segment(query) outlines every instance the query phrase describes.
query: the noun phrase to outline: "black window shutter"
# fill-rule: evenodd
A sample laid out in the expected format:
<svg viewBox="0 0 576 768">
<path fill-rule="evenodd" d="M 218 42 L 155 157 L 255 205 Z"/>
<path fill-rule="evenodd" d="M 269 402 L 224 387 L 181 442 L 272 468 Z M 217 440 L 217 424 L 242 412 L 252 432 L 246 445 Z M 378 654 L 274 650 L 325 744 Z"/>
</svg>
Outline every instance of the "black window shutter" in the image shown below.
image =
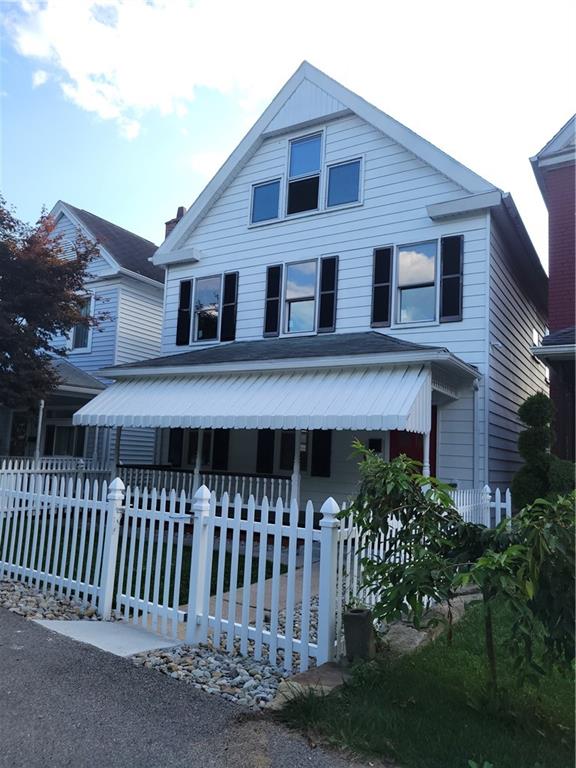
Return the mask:
<svg viewBox="0 0 576 768">
<path fill-rule="evenodd" d="M 320 290 L 319 315 L 318 332 L 322 333 L 335 332 L 336 312 L 337 278 L 338 268 L 338 257 L 334 256 L 332 257 L 325 257 L 321 259 Z"/>
<path fill-rule="evenodd" d="M 271 429 L 258 430 L 256 469 L 257 473 L 264 474 L 272 474 L 274 470 L 274 454 L 275 432 Z"/>
<path fill-rule="evenodd" d="M 220 337 L 220 341 L 235 341 L 237 302 L 238 288 L 238 272 L 231 272 L 224 275 L 222 314 Z"/>
<path fill-rule="evenodd" d="M 176 345 L 182 346 L 190 344 L 191 308 L 191 280 L 180 281 L 179 303 L 177 320 Z"/>
<path fill-rule="evenodd" d="M 453 322 L 462 320 L 463 288 L 463 235 L 445 237 L 441 239 L 441 274 L 440 297 L 440 322 Z"/>
<path fill-rule="evenodd" d="M 214 429 L 213 435 L 212 469 L 217 470 L 226 471 L 228 467 L 229 441 L 230 433 L 229 429 Z"/>
<path fill-rule="evenodd" d="M 183 437 L 183 429 L 179 428 L 171 428 L 169 434 L 168 461 L 172 466 L 180 467 L 182 463 Z"/>
<path fill-rule="evenodd" d="M 280 298 L 282 278 L 282 265 L 275 265 L 267 268 L 266 294 L 265 311 L 264 336 L 275 336 L 279 335 L 280 325 Z"/>
<path fill-rule="evenodd" d="M 314 430 L 312 434 L 312 443 L 311 476 L 324 477 L 330 477 L 331 461 L 331 444 L 332 432 L 329 430 Z"/>
<path fill-rule="evenodd" d="M 388 247 L 374 250 L 373 277 L 372 304 L 371 326 L 390 326 L 391 304 L 391 286 L 392 264 L 392 248 Z"/>
</svg>

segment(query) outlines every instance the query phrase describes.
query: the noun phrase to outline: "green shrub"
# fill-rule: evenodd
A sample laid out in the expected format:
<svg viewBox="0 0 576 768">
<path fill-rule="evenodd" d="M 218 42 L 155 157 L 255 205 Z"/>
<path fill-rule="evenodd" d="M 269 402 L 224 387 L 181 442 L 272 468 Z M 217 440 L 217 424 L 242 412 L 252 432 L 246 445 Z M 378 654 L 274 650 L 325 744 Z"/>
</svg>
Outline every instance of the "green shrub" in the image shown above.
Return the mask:
<svg viewBox="0 0 576 768">
<path fill-rule="evenodd" d="M 518 440 L 518 450 L 526 464 L 513 476 L 512 491 L 515 508 L 520 509 L 540 498 L 555 499 L 560 495 L 570 493 L 575 487 L 575 469 L 573 464 L 551 455 L 550 450 L 553 439 L 552 423 L 554 416 L 553 402 L 544 393 L 538 393 L 526 399 L 519 409 L 518 414 L 526 429 L 520 433 Z"/>
</svg>

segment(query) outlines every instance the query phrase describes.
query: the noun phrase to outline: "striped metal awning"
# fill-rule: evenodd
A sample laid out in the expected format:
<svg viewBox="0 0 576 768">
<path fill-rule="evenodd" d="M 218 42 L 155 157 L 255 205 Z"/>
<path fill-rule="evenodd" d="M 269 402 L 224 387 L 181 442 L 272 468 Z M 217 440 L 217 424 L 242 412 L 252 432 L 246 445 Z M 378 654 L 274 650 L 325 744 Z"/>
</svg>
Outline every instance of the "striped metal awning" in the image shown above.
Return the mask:
<svg viewBox="0 0 576 768">
<path fill-rule="evenodd" d="M 404 430 L 421 433 L 431 431 L 431 377 L 429 365 L 390 365 L 360 367 L 271 371 L 251 373 L 196 375 L 145 376 L 118 380 L 74 414 L 74 424 L 89 426 L 258 429 Z"/>
</svg>

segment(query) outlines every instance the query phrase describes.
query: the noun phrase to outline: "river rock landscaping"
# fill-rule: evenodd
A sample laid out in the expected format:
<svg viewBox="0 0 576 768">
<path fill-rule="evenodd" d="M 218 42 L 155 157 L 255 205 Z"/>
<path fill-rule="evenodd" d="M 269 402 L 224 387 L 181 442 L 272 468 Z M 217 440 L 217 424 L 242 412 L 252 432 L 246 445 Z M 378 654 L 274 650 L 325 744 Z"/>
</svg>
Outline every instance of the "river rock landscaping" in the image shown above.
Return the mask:
<svg viewBox="0 0 576 768">
<path fill-rule="evenodd" d="M 256 661 L 253 657 L 243 656 L 238 653 L 229 654 L 215 648 L 209 644 L 196 646 L 182 645 L 173 648 L 147 652 L 135 655 L 132 659 L 136 665 L 154 669 L 176 679 L 190 684 L 197 688 L 254 709 L 266 707 L 273 699 L 280 683 L 287 675 L 271 665 L 266 660 Z"/>
<path fill-rule="evenodd" d="M 0 606 L 21 616 L 31 619 L 48 619 L 68 621 L 73 620 L 100 620 L 93 606 L 83 603 L 79 599 L 63 595 L 40 591 L 35 587 L 14 581 L 2 580 L 0 584 Z"/>
</svg>

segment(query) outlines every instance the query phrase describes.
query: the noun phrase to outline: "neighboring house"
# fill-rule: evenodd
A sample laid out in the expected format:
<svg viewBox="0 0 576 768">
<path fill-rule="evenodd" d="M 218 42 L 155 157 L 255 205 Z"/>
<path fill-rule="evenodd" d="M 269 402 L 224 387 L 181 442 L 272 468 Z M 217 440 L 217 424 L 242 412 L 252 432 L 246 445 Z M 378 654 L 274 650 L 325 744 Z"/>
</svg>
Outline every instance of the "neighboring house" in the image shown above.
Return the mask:
<svg viewBox="0 0 576 768">
<path fill-rule="evenodd" d="M 424 469 L 461 488 L 508 484 L 519 465 L 517 407 L 530 393 L 547 389 L 544 368 L 531 353 L 534 332 L 543 333 L 546 325 L 547 278 L 511 197 L 306 62 L 295 73 L 156 252 L 153 262 L 167 269 L 161 357 L 107 370 L 116 382 L 75 415 L 75 424 L 158 428 L 162 435 L 161 463 L 204 473 L 289 478 L 294 498 L 320 500 L 331 494 L 339 501 L 354 492 L 359 474 L 350 445 L 356 436 L 387 458 L 405 452 L 423 461 Z"/>
<path fill-rule="evenodd" d="M 535 176 L 548 210 L 549 220 L 549 334 L 542 339 L 535 339 L 534 354 L 550 367 L 550 390 L 556 411 L 554 452 L 563 459 L 575 459 L 575 313 L 576 251 L 575 247 L 576 207 L 575 203 L 576 119 L 575 114 L 531 161 Z"/>
<path fill-rule="evenodd" d="M 61 385 L 47 400 L 41 417 L 40 453 L 47 456 L 58 455 L 112 459 L 115 454 L 116 432 L 72 426 L 72 415 L 80 406 L 106 387 L 110 380 L 102 377 L 100 369 L 115 365 L 154 356 L 160 352 L 164 270 L 148 261 L 158 246 L 89 212 L 60 201 L 50 211 L 55 223 L 55 235 L 61 235 L 65 253 L 71 253 L 78 231 L 99 245 L 99 255 L 90 265 L 90 278 L 85 285 L 87 314 L 106 312 L 106 318 L 96 329 L 77 325 L 67 339 L 62 338 L 61 343 L 67 347 L 66 358 L 54 360 L 61 378 Z M 12 455 L 34 455 L 39 414 L 5 409 L 0 414 L 5 443 L 0 452 Z M 125 430 L 120 441 L 120 459 L 129 462 L 153 462 L 155 458 L 155 430 Z"/>
</svg>

